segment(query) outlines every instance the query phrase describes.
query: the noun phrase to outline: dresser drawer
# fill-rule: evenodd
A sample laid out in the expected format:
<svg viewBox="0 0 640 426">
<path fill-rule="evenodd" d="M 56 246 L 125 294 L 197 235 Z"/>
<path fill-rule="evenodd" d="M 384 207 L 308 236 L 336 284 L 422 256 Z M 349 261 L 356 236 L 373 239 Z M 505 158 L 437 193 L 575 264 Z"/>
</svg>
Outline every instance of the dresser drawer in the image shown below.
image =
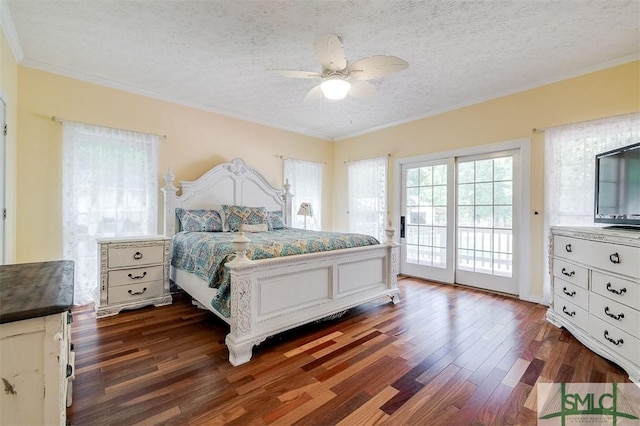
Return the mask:
<svg viewBox="0 0 640 426">
<path fill-rule="evenodd" d="M 582 308 L 560 296 L 556 296 L 554 299 L 554 311 L 563 318 L 573 323 L 584 330 L 588 329 L 589 314 L 587 310 Z"/>
<path fill-rule="evenodd" d="M 152 281 L 163 280 L 164 268 L 160 265 L 156 266 L 152 266 L 141 268 L 116 270 L 108 272 L 109 280 L 109 287 L 135 284 Z"/>
<path fill-rule="evenodd" d="M 582 287 L 573 284 L 556 277 L 554 277 L 554 292 L 556 295 L 574 303 L 579 307 L 584 309 L 588 309 L 589 303 L 589 291 Z"/>
<path fill-rule="evenodd" d="M 125 267 L 130 266 L 145 265 L 159 263 L 163 263 L 164 255 L 164 245 L 160 244 L 156 245 L 142 246 L 119 248 L 109 248 L 108 253 L 108 262 L 109 268 Z"/>
<path fill-rule="evenodd" d="M 553 251 L 555 256 L 581 263 L 596 268 L 617 273 L 623 275 L 634 277 L 640 276 L 640 247 L 635 247 L 619 244 L 615 244 L 597 241 L 586 240 L 563 236 L 555 236 Z"/>
<path fill-rule="evenodd" d="M 589 332 L 591 336 L 609 348 L 635 364 L 640 366 L 640 340 L 600 319 L 594 315 L 590 315 L 589 320 Z"/>
<path fill-rule="evenodd" d="M 140 299 L 148 299 L 161 296 L 163 292 L 163 281 L 152 281 L 154 282 L 140 283 L 123 286 L 110 287 L 108 292 L 109 304 L 117 303 Z"/>
<path fill-rule="evenodd" d="M 590 313 L 620 329 L 635 336 L 640 336 L 640 311 L 594 293 L 591 298 L 590 303 Z"/>
<path fill-rule="evenodd" d="M 553 264 L 553 275 L 563 280 L 584 288 L 588 290 L 588 269 L 560 259 L 554 259 Z"/>
<path fill-rule="evenodd" d="M 596 271 L 592 271 L 592 291 L 611 299 L 636 309 L 640 309 L 640 284 Z"/>
</svg>

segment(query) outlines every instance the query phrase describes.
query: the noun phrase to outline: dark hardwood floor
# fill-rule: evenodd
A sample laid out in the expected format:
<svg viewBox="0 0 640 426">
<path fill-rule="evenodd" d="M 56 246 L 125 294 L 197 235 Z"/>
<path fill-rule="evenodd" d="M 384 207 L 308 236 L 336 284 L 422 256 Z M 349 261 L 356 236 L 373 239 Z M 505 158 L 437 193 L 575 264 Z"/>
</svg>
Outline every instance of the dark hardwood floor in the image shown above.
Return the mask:
<svg viewBox="0 0 640 426">
<path fill-rule="evenodd" d="M 116 316 L 97 320 L 91 306 L 74 308 L 72 338 L 76 353 L 76 377 L 73 390 L 73 404 L 68 410 L 68 420 L 75 425 L 225 425 L 357 425 L 372 424 L 399 425 L 536 424 L 536 382 L 629 382 L 624 371 L 587 349 L 563 329 L 556 328 L 544 320 L 546 307 L 494 294 L 407 278 L 400 280 L 401 302 L 396 306 L 383 299 L 350 310 L 340 319 L 312 324 L 272 337 L 255 349 L 252 361 L 237 368 L 228 364 L 224 338 L 228 331 L 226 324 L 209 312 L 195 308 L 185 296 L 177 296 L 171 306 L 125 311 Z"/>
</svg>

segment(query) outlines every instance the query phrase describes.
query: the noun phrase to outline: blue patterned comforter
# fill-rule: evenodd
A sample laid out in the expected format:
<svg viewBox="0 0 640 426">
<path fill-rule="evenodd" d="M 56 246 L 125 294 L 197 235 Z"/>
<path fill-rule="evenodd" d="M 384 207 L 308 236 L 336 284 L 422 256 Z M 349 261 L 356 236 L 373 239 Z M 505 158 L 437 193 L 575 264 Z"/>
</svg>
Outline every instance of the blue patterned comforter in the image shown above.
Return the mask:
<svg viewBox="0 0 640 426">
<path fill-rule="evenodd" d="M 232 241 L 236 234 L 231 232 L 180 232 L 173 237 L 173 241 L 171 265 L 178 268 L 194 274 L 208 282 L 210 286 L 218 289 L 218 295 L 212 301 L 212 306 L 226 317 L 230 317 L 230 275 L 228 269 L 224 265 L 235 258 Z M 365 246 L 379 244 L 378 240 L 369 235 L 304 230 L 293 228 L 286 228 L 272 231 L 246 234 L 251 241 L 247 253 L 248 258 L 255 260 Z"/>
</svg>

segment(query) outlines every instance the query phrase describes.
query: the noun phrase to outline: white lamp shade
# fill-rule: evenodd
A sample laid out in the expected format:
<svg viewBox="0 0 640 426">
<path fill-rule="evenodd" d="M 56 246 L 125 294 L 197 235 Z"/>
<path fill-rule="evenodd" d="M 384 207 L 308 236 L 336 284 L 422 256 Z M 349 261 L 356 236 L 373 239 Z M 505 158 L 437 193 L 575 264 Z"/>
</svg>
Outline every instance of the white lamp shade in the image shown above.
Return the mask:
<svg viewBox="0 0 640 426">
<path fill-rule="evenodd" d="M 302 202 L 297 213 L 297 215 L 313 217 L 313 212 L 311 204 L 312 203 Z"/>
<path fill-rule="evenodd" d="M 351 89 L 351 85 L 349 82 L 342 79 L 330 79 L 323 82 L 320 86 L 323 93 L 326 98 L 332 100 L 337 100 L 344 99 L 347 95 Z"/>
</svg>

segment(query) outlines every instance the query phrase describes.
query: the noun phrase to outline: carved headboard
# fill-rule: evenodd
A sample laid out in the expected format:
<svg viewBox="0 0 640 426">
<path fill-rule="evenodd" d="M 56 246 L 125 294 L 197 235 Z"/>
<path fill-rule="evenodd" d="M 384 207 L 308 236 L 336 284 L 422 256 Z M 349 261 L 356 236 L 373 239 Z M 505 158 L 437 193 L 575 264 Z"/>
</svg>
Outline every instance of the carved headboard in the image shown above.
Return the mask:
<svg viewBox="0 0 640 426">
<path fill-rule="evenodd" d="M 195 181 L 181 181 L 181 196 L 176 195 L 178 190 L 174 185 L 175 176 L 169 171 L 165 178 L 166 183 L 162 190 L 164 194 L 164 235 L 172 237 L 178 228 L 177 218 L 175 214 L 175 208 L 196 209 L 219 209 L 222 204 L 255 207 L 264 207 L 269 211 L 282 210 L 285 224 L 291 227 L 291 199 L 293 195 L 289 191 L 290 185 L 286 182 L 283 189 L 278 189 L 269 184 L 261 174 L 249 166 L 241 158 L 235 158 L 228 163 L 224 163 L 214 167 Z"/>
</svg>

